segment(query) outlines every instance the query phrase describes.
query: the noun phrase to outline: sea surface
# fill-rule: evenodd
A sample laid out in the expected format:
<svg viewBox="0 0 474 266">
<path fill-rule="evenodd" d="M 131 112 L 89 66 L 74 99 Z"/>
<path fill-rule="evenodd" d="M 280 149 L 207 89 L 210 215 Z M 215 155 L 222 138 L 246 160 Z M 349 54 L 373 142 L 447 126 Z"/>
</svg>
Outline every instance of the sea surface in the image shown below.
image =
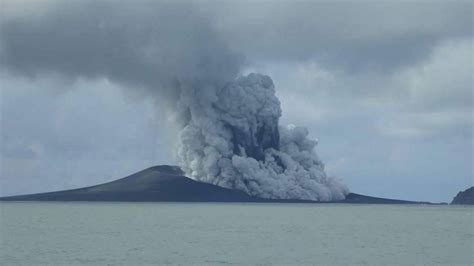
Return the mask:
<svg viewBox="0 0 474 266">
<path fill-rule="evenodd" d="M 474 265 L 474 207 L 452 206 L 395 205 L 282 204 L 176 203 L 78 203 L 2 202 L 0 206 L 0 265 L 164 265 L 168 264 L 185 265 Z"/>
</svg>

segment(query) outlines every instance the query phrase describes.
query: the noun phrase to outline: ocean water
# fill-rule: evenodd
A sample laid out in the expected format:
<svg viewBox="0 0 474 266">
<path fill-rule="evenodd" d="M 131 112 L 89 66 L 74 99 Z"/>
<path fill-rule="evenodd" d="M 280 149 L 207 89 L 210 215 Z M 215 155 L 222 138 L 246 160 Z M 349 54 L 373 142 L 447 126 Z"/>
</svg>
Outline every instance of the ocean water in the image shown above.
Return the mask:
<svg viewBox="0 0 474 266">
<path fill-rule="evenodd" d="M 2 202 L 0 206 L 0 265 L 164 265 L 168 264 L 185 265 L 402 265 L 474 265 L 474 234 L 473 207 L 449 206 L 375 205 L 299 204 L 154 203 L 40 203 Z"/>
</svg>

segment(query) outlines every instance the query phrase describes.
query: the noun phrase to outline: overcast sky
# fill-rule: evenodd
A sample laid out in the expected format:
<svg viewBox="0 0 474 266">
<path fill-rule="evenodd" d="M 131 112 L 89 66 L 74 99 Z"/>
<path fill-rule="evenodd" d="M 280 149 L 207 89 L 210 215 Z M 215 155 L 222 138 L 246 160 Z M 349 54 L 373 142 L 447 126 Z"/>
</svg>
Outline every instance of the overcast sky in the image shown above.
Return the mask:
<svg viewBox="0 0 474 266">
<path fill-rule="evenodd" d="M 173 164 L 173 136 L 169 136 L 167 119 L 146 92 L 155 79 L 179 71 L 196 74 L 201 68 L 189 63 L 196 53 L 218 54 L 217 58 L 239 61 L 240 73 L 260 72 L 271 76 L 282 105 L 282 124 L 289 123 L 309 127 L 311 137 L 320 139 L 317 150 L 329 174 L 341 178 L 353 192 L 377 196 L 430 201 L 450 201 L 458 191 L 473 185 L 473 56 L 473 5 L 471 1 L 392 1 L 360 2 L 282 1 L 248 2 L 201 1 L 159 4 L 155 2 L 82 1 L 67 5 L 52 1 L 2 1 L 0 31 L 1 147 L 0 190 L 1 196 L 82 187 L 116 179 L 153 165 Z M 127 56 L 136 53 L 167 60 L 147 62 Z M 140 70 L 149 64 L 161 70 L 148 74 Z"/>
</svg>

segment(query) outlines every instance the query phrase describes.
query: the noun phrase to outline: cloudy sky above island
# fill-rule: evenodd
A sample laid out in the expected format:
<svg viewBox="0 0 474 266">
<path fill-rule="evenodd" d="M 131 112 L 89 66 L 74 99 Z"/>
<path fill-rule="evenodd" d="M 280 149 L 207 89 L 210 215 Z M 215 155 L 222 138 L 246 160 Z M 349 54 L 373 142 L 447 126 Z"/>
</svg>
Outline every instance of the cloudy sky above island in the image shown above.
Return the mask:
<svg viewBox="0 0 474 266">
<path fill-rule="evenodd" d="M 310 1 L 306 2 L 266 1 L 258 3 L 247 1 L 196 1 L 165 5 L 152 2 L 83 1 L 65 5 L 58 1 L 2 1 L 0 25 L 0 79 L 1 141 L 0 196 L 73 188 L 112 180 L 156 164 L 173 164 L 173 139 L 163 127 L 169 126 L 152 101 L 139 91 L 132 93 L 122 87 L 132 85 L 116 81 L 120 73 L 132 79 L 140 79 L 135 60 L 123 65 L 103 49 L 121 49 L 125 41 L 129 48 L 141 49 L 140 39 L 153 24 L 155 17 L 176 36 L 174 45 L 192 48 L 197 38 L 216 38 L 242 59 L 241 73 L 259 72 L 272 77 L 283 108 L 282 124 L 292 123 L 308 127 L 311 137 L 320 139 L 317 150 L 329 174 L 340 177 L 352 191 L 369 195 L 417 200 L 448 201 L 459 191 L 473 185 L 473 5 L 471 1 L 422 1 L 400 2 Z M 101 33 L 101 27 L 108 23 L 123 25 L 124 31 L 131 30 L 135 39 L 122 39 L 126 35 Z M 191 25 L 193 20 L 206 22 L 210 29 L 195 35 Z M 91 64 L 81 52 L 95 50 L 98 64 Z M 91 67 L 90 75 L 75 76 L 76 66 Z M 66 54 L 69 60 L 58 71 L 56 59 Z"/>
</svg>

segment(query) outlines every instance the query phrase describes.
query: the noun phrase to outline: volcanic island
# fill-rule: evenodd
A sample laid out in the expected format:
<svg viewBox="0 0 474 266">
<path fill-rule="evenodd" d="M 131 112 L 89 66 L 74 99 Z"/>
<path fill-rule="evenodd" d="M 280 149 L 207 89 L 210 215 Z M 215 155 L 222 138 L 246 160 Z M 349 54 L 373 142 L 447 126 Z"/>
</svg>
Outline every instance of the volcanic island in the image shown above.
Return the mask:
<svg viewBox="0 0 474 266">
<path fill-rule="evenodd" d="M 1 197 L 0 201 L 63 201 L 67 202 L 74 201 L 97 202 L 209 202 L 272 203 L 326 203 L 369 204 L 432 204 L 428 202 L 421 202 L 374 197 L 353 193 L 346 194 L 345 199 L 336 201 L 315 201 L 295 199 L 268 199 L 249 195 L 242 191 L 225 188 L 215 185 L 194 180 L 185 176 L 185 174 L 178 166 L 163 165 L 151 167 L 123 178 L 110 182 L 93 186 L 75 189 L 35 194 Z"/>
</svg>

